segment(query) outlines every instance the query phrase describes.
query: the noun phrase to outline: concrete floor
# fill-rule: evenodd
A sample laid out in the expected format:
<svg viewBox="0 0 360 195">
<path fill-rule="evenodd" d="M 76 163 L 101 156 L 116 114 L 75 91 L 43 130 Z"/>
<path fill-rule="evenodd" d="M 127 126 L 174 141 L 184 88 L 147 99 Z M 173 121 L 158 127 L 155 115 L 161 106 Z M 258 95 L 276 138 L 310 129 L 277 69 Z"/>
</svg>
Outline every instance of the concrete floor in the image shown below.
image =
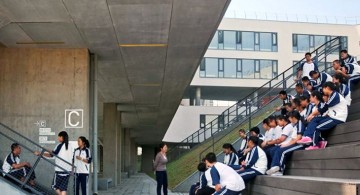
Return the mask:
<svg viewBox="0 0 360 195">
<path fill-rule="evenodd" d="M 135 175 L 134 175 L 129 178 L 123 179 L 122 183 L 119 186 L 108 189 L 110 190 L 104 191 L 99 191 L 99 195 L 119 195 L 117 194 L 126 195 L 156 195 L 156 181 L 147 175 L 143 173 L 139 173 Z M 169 195 L 186 195 L 186 193 L 172 193 L 169 189 Z"/>
</svg>

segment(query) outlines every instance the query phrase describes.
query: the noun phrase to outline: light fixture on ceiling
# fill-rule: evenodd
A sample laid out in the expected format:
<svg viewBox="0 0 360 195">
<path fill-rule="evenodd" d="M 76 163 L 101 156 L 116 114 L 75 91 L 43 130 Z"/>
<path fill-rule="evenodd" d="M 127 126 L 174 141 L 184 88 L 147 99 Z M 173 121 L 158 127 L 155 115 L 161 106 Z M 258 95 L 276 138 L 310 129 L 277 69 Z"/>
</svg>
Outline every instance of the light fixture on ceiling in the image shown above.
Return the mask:
<svg viewBox="0 0 360 195">
<path fill-rule="evenodd" d="M 167 44 L 119 44 L 120 47 L 167 47 Z"/>
<path fill-rule="evenodd" d="M 159 83 L 137 83 L 133 84 L 129 84 L 132 86 L 136 86 L 149 87 L 159 87 L 162 85 Z"/>
<path fill-rule="evenodd" d="M 65 42 L 59 41 L 35 41 L 33 42 L 16 42 L 16 44 L 20 44 L 27 45 L 33 44 L 48 45 L 52 45 L 65 44 Z"/>
</svg>

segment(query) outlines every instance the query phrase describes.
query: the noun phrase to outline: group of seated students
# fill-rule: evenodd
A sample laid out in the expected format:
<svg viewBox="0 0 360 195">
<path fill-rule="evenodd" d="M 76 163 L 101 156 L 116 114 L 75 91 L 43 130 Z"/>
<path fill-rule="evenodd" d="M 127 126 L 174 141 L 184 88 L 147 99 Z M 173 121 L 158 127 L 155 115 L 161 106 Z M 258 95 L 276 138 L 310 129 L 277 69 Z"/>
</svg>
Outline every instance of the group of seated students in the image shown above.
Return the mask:
<svg viewBox="0 0 360 195">
<path fill-rule="evenodd" d="M 260 129 L 256 127 L 251 128 L 248 133 L 243 129 L 239 129 L 239 135 L 242 139 L 240 150 L 236 151 L 230 143 L 223 144 L 224 159 L 223 163 L 217 161 L 215 153 L 209 153 L 198 166 L 198 170 L 202 173 L 200 181 L 191 187 L 190 194 L 198 195 L 221 194 L 238 194 L 245 189 L 245 184 L 259 175 L 282 176 L 284 172 L 286 161 L 294 151 L 301 150 L 313 150 L 325 148 L 328 142 L 321 136 L 322 132 L 331 130 L 337 125 L 345 122 L 348 115 L 348 107 L 351 103 L 351 92 L 354 86 L 360 79 L 360 66 L 349 58 L 346 50 L 341 51 L 342 61 L 337 60 L 333 61 L 333 68 L 335 73 L 332 77 L 327 73 L 318 71 L 317 66 L 311 63 L 311 54 L 306 53 L 307 64 L 302 65 L 301 70 L 307 70 L 309 76 L 303 76 L 297 83 L 295 87 L 296 96 L 289 95 L 284 91 L 280 91 L 279 97 L 284 103 L 275 110 L 282 112 L 276 116 L 270 116 L 263 120 L 262 126 L 265 131 L 264 135 L 260 134 Z M 305 67 L 310 64 L 311 67 Z"/>
</svg>

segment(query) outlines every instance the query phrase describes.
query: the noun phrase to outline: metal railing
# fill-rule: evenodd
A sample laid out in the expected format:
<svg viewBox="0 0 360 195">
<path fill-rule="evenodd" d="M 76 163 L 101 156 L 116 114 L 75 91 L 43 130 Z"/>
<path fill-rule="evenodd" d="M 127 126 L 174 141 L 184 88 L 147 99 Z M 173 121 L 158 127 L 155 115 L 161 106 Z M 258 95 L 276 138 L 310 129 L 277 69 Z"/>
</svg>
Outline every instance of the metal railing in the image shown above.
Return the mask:
<svg viewBox="0 0 360 195">
<path fill-rule="evenodd" d="M 75 186 L 76 174 L 74 174 L 76 171 L 76 167 L 70 162 L 68 162 L 52 153 L 52 151 L 48 150 L 16 131 L 5 125 L 0 122 L 0 144 L 1 142 L 0 156 L 6 161 L 5 157 L 10 154 L 11 154 L 11 150 L 10 146 L 14 143 L 18 143 L 21 148 L 21 162 L 27 162 L 32 166 L 25 166 L 27 170 L 25 176 L 23 174 L 19 175 L 14 174 L 13 169 L 8 173 L 1 169 L 0 170 L 0 174 L 4 176 L 4 178 L 16 185 L 20 188 L 30 193 L 42 195 L 47 194 L 51 195 L 56 193 L 52 187 L 52 183 L 54 179 L 54 170 L 56 166 L 61 172 L 68 173 L 70 178 L 69 178 L 67 194 L 75 194 Z M 52 159 L 41 156 L 46 152 L 53 155 Z M 53 159 L 57 159 L 64 166 L 62 167 L 56 164 Z M 35 183 L 31 183 L 32 178 L 34 173 L 36 177 L 34 180 Z M 35 151 L 41 152 L 39 156 L 35 155 Z M 25 171 L 22 167 L 20 170 Z M 68 171 L 70 167 L 72 171 Z"/>
<path fill-rule="evenodd" d="M 328 16 L 320 15 L 298 14 L 281 13 L 261 12 L 245 12 L 237 10 L 227 10 L 226 15 L 225 13 L 224 18 L 235 18 L 251 20 L 260 20 L 273 21 L 296 22 L 307 23 L 330 24 L 336 24 L 351 25 L 355 25 L 360 24 L 360 16 Z"/>
<path fill-rule="evenodd" d="M 202 128 L 192 134 L 179 143 L 170 148 L 168 155 L 170 159 L 174 160 L 194 148 L 202 144 L 206 151 L 211 148 L 214 149 L 217 142 L 227 136 L 233 129 L 237 127 L 250 128 L 254 122 L 263 118 L 273 112 L 275 107 L 280 105 L 281 102 L 278 97 L 278 93 L 282 90 L 292 93 L 296 84 L 295 79 L 297 76 L 296 68 L 300 66 L 300 64 L 304 62 L 305 58 L 300 60 L 300 61 L 252 92 L 232 106 L 227 109 L 215 119 Z M 337 37 L 325 43 L 312 52 L 314 61 L 319 65 L 319 71 L 329 70 L 332 61 L 339 58 L 339 51 L 344 48 L 347 48 L 344 45 L 343 37 Z"/>
</svg>

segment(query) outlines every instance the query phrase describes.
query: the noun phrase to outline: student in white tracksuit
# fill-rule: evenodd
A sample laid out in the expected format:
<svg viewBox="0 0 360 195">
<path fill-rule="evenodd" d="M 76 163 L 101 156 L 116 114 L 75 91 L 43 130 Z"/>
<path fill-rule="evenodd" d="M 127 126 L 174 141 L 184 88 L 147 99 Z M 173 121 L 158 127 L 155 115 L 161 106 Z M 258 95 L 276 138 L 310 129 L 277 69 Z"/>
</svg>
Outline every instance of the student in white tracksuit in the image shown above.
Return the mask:
<svg viewBox="0 0 360 195">
<path fill-rule="evenodd" d="M 78 139 L 78 145 L 79 147 L 74 151 L 74 155 L 73 159 L 74 161 L 74 165 L 76 168 L 76 195 L 79 195 L 80 189 L 81 188 L 82 195 L 86 195 L 89 194 L 88 191 L 88 184 L 90 169 L 90 164 L 92 160 L 92 159 L 89 147 L 90 147 L 89 141 L 85 138 L 85 137 L 81 136 Z"/>
<path fill-rule="evenodd" d="M 268 163 L 267 158 L 265 153 L 258 145 L 259 138 L 254 136 L 249 137 L 248 146 L 251 150 L 248 154 L 247 153 L 246 160 L 242 162 L 242 167 L 238 172 L 240 176 L 241 176 L 245 183 L 251 180 L 257 176 L 258 175 L 262 175 L 266 173 Z"/>
<path fill-rule="evenodd" d="M 213 153 L 208 153 L 205 157 L 205 162 L 207 167 L 210 168 L 210 173 L 213 187 L 214 185 L 215 187 L 215 191 L 214 195 L 238 195 L 242 192 L 241 191 L 245 189 L 245 185 L 243 180 L 237 172 L 232 168 L 220 162 L 217 162 L 216 155 Z"/>
<path fill-rule="evenodd" d="M 63 131 L 61 131 L 58 135 L 58 139 L 59 143 L 52 152 L 52 153 L 45 152 L 42 156 L 49 157 L 53 157 L 53 154 L 55 154 L 55 165 L 56 163 L 54 179 L 52 183 L 52 187 L 56 192 L 59 195 L 66 195 L 70 174 L 72 171 L 73 151 L 74 151 L 72 147 L 69 143 L 69 138 L 67 132 Z M 35 152 L 36 155 L 40 155 L 40 152 Z"/>
<path fill-rule="evenodd" d="M 223 151 L 225 155 L 224 158 L 224 164 L 225 164 L 229 166 L 235 165 L 239 165 L 239 159 L 237 155 L 237 153 L 233 146 L 229 143 L 225 143 L 223 146 Z"/>
</svg>

